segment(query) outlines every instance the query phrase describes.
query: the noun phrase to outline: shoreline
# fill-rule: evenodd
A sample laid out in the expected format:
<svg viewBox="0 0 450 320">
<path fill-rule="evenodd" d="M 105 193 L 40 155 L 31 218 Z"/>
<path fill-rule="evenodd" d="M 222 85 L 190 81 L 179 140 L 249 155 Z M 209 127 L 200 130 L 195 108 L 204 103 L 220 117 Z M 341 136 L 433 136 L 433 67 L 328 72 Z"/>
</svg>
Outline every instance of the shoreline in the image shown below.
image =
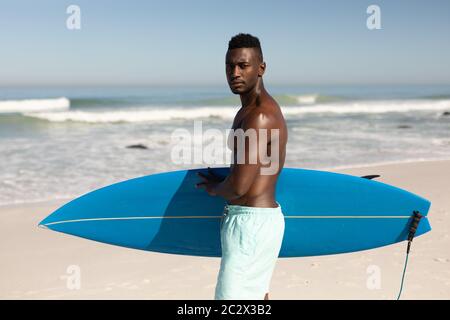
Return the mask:
<svg viewBox="0 0 450 320">
<path fill-rule="evenodd" d="M 413 163 L 420 163 L 439 162 L 443 162 L 450 161 L 450 158 L 444 158 L 440 159 L 440 158 L 425 159 L 421 158 L 422 159 L 412 159 L 400 161 L 393 161 L 377 162 L 366 164 L 355 164 L 346 166 L 328 167 L 322 167 L 318 169 L 312 169 L 314 170 L 333 171 L 348 170 L 366 168 L 376 167 L 380 167 L 392 165 L 397 165 Z"/>
<path fill-rule="evenodd" d="M 91 241 L 44 229 L 37 226 L 42 219 L 67 201 L 63 199 L 35 203 L 0 205 L 0 299 L 212 299 L 220 262 L 218 258 L 184 256 L 141 251 Z M 270 294 L 271 299 L 395 299 L 398 293 L 406 250 L 406 241 L 379 248 L 335 255 L 279 259 L 272 279 Z M 347 168 L 332 171 L 354 175 L 381 174 L 377 181 L 393 185 L 426 198 L 432 202 L 429 214 L 432 231 L 414 240 L 406 273 L 402 299 L 450 299 L 450 197 L 450 160 L 437 160 Z M 78 266 L 81 273 L 81 287 L 77 289 L 70 288 L 70 278 Z M 375 272 L 379 272 L 381 279 L 379 288 L 370 289 L 368 283 Z"/>
</svg>

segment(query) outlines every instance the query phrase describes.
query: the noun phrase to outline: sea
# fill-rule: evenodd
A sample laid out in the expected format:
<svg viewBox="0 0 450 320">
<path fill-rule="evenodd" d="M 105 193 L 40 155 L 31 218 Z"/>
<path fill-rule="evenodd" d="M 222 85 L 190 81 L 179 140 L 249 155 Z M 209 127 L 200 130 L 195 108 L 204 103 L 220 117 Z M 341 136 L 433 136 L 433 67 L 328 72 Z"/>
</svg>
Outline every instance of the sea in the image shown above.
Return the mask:
<svg viewBox="0 0 450 320">
<path fill-rule="evenodd" d="M 0 205 L 45 201 L 59 199 L 70 199 L 110 184 L 136 177 L 162 172 L 192 168 L 228 166 L 226 157 L 216 157 L 212 164 L 210 158 L 201 159 L 185 156 L 181 162 L 173 148 L 180 145 L 180 134 L 188 137 L 183 142 L 193 153 L 204 152 L 209 140 L 213 139 L 218 149 L 226 149 L 226 130 L 231 128 L 233 117 L 241 107 L 239 96 L 233 95 L 226 85 L 204 86 L 174 86 L 44 87 L 0 87 Z M 289 131 L 285 167 L 328 170 L 388 163 L 450 159 L 450 85 L 265 85 L 268 91 L 281 106 Z"/>
</svg>

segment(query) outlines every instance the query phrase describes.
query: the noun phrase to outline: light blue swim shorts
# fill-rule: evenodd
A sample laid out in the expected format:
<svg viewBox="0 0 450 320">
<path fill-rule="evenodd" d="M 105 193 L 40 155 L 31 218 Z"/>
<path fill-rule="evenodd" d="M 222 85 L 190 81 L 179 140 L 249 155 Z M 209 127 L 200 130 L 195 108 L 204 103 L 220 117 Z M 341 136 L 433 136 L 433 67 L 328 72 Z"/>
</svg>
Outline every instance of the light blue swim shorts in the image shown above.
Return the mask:
<svg viewBox="0 0 450 320">
<path fill-rule="evenodd" d="M 234 205 L 225 205 L 221 226 L 221 235 L 222 257 L 215 293 L 215 300 L 228 300 L 232 299 L 247 300 L 257 300 L 264 299 L 265 294 L 269 291 L 270 282 L 281 247 L 285 225 L 285 221 L 279 202 L 277 208 L 265 208 Z"/>
</svg>

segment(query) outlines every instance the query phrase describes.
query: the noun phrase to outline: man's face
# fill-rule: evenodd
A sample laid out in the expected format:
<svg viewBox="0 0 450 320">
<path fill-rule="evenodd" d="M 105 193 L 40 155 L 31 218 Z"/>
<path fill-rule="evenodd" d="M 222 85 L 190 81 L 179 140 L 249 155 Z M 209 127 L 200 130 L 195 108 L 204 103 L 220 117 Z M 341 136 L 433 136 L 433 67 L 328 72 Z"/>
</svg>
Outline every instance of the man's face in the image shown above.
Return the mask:
<svg viewBox="0 0 450 320">
<path fill-rule="evenodd" d="M 251 90 L 256 84 L 259 76 L 263 73 L 264 69 L 261 69 L 260 64 L 263 62 L 259 60 L 257 49 L 251 48 L 238 48 L 236 49 L 228 50 L 226 56 L 226 72 L 227 80 L 231 90 L 235 94 L 242 94 Z"/>
</svg>

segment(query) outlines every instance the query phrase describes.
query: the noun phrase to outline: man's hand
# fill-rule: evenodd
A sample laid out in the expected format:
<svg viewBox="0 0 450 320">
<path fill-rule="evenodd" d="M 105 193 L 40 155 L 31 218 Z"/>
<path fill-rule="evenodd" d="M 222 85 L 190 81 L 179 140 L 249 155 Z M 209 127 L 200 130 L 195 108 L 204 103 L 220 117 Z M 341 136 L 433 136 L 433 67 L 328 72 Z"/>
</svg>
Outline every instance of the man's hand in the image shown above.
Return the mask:
<svg viewBox="0 0 450 320">
<path fill-rule="evenodd" d="M 198 172 L 197 174 L 203 181 L 196 184 L 196 188 L 204 188 L 208 194 L 212 196 L 216 196 L 217 195 L 214 190 L 216 186 L 222 182 L 223 178 L 217 175 L 208 167 L 208 175 Z"/>
</svg>

